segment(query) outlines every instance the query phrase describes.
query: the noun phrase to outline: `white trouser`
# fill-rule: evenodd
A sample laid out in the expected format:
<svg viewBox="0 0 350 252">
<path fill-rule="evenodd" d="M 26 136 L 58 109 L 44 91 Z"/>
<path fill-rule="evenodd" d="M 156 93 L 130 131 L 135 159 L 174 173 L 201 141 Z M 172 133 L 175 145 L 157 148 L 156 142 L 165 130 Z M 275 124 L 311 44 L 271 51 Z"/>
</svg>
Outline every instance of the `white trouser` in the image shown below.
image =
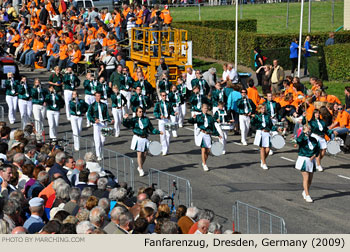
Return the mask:
<svg viewBox="0 0 350 252">
<path fill-rule="evenodd" d="M 17 107 L 18 98 L 19 97 L 15 96 L 6 95 L 6 101 L 8 105 L 9 109 L 8 116 L 10 124 L 14 124 L 15 123 Z"/>
<path fill-rule="evenodd" d="M 42 135 L 42 133 L 44 129 L 44 123 L 46 108 L 45 106 L 37 104 L 33 104 L 33 111 L 34 121 L 35 129 L 38 135 Z"/>
<path fill-rule="evenodd" d="M 186 110 L 187 106 L 186 107 L 186 102 L 183 102 L 185 103 L 180 105 L 181 116 L 179 116 L 179 126 L 183 126 L 184 119 L 186 114 Z"/>
<path fill-rule="evenodd" d="M 167 154 L 169 149 L 170 139 L 170 133 L 167 129 L 166 131 L 165 128 L 164 124 L 170 121 L 167 119 L 159 119 L 158 121 L 158 125 L 159 131 L 163 132 L 163 135 L 160 135 L 160 140 L 162 147 L 162 152 L 163 154 Z"/>
<path fill-rule="evenodd" d="M 222 130 L 222 135 L 221 133 L 222 138 L 219 138 L 219 142 L 223 144 L 223 151 L 227 151 L 226 150 L 225 146 L 226 148 L 227 136 L 227 131 Z"/>
<path fill-rule="evenodd" d="M 196 122 L 194 125 L 194 136 L 195 142 L 199 141 L 199 137 L 197 129 L 198 127 Z M 191 111 L 191 119 L 194 115 L 198 115 L 202 113 L 201 112 L 193 111 Z"/>
<path fill-rule="evenodd" d="M 71 119 L 70 118 L 72 128 L 73 136 L 74 146 L 74 150 L 76 151 L 80 150 L 80 144 L 79 137 L 82 130 L 82 123 L 83 117 L 81 116 L 70 115 Z"/>
<path fill-rule="evenodd" d="M 64 93 L 65 107 L 67 120 L 70 120 L 70 116 L 71 118 L 70 113 L 69 102 L 71 101 L 72 97 L 72 91 L 70 90 L 64 90 Z"/>
<path fill-rule="evenodd" d="M 95 97 L 96 96 L 92 95 L 85 94 L 85 98 L 84 99 L 87 104 L 90 105 L 95 102 Z M 89 120 L 87 118 L 87 126 L 89 127 L 91 124 Z"/>
<path fill-rule="evenodd" d="M 94 123 L 93 126 L 93 133 L 95 145 L 96 156 L 99 158 L 102 158 L 102 149 L 104 145 L 105 139 L 106 138 L 102 135 L 101 130 L 105 125 L 102 123 Z"/>
<path fill-rule="evenodd" d="M 112 112 L 114 120 L 115 136 L 119 136 L 120 132 L 120 128 L 123 116 L 123 113 L 122 109 L 114 108 L 112 108 Z"/>
<path fill-rule="evenodd" d="M 175 116 L 172 116 L 171 114 L 170 118 L 172 123 L 177 122 L 175 123 L 179 123 L 179 119 L 181 114 L 182 116 L 181 108 L 179 107 L 174 107 L 174 111 L 179 113 Z M 173 137 L 177 137 L 177 132 L 176 130 L 172 130 L 172 135 Z"/>
<path fill-rule="evenodd" d="M 130 105 L 131 93 L 130 91 L 121 90 L 120 93 L 123 94 L 127 101 L 127 105 L 123 107 L 123 114 L 128 114 L 130 109 L 131 103 Z"/>
<path fill-rule="evenodd" d="M 24 130 L 25 125 L 30 122 L 31 115 L 32 111 L 32 101 L 27 101 L 22 99 L 18 99 L 18 104 L 21 117 L 22 127 Z"/>
<path fill-rule="evenodd" d="M 246 139 L 249 131 L 250 125 L 250 117 L 245 115 L 239 115 L 239 121 L 241 133 L 241 142 L 244 143 L 246 142 Z"/>
<path fill-rule="evenodd" d="M 60 113 L 59 111 L 47 110 L 47 116 L 49 127 L 49 137 L 52 139 L 56 139 L 57 137 L 57 128 L 59 124 L 59 119 Z"/>
</svg>

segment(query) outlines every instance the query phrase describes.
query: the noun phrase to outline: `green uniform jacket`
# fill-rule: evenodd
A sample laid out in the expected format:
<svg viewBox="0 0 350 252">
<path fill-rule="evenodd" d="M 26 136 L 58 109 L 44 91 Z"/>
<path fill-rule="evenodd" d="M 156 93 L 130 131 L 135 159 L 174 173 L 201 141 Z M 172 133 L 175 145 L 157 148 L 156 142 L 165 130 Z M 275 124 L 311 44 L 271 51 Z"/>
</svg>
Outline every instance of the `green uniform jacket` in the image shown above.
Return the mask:
<svg viewBox="0 0 350 252">
<path fill-rule="evenodd" d="M 86 80 L 85 80 L 83 84 L 85 94 L 90 95 L 94 95 L 96 91 L 98 86 L 98 82 L 96 80 L 94 85 L 94 81 Z"/>
<path fill-rule="evenodd" d="M 203 94 L 207 96 L 209 94 L 210 88 L 207 82 L 203 79 L 198 79 L 196 78 L 191 81 L 192 90 L 194 87 L 195 86 L 199 86 L 199 89 L 202 90 L 203 90 Z"/>
<path fill-rule="evenodd" d="M 55 83 L 59 83 L 63 84 L 63 75 L 61 74 L 60 73 L 57 77 L 56 73 L 54 73 L 50 75 L 49 80 L 51 82 Z M 62 86 L 54 86 L 55 91 L 58 92 L 62 92 Z"/>
<path fill-rule="evenodd" d="M 210 106 L 211 106 L 211 102 L 206 96 L 198 95 L 198 97 L 197 96 L 194 92 L 190 98 L 189 102 L 191 105 L 191 110 L 194 111 L 201 112 L 201 106 L 198 106 L 198 98 L 199 96 L 201 103 L 202 104 L 206 104 Z"/>
<path fill-rule="evenodd" d="M 273 124 L 271 118 L 269 114 L 265 113 L 266 114 L 256 114 L 251 120 L 251 125 L 256 127 L 256 130 L 262 130 L 273 131 L 277 131 L 277 129 Z M 265 127 L 263 127 L 262 122 L 262 118 L 264 115 L 265 123 Z"/>
<path fill-rule="evenodd" d="M 319 121 L 323 128 L 322 131 L 319 128 L 319 126 L 316 120 L 317 119 L 313 119 L 309 121 L 309 125 L 311 126 L 311 132 L 317 135 L 324 137 L 324 135 L 328 135 L 330 138 L 331 134 L 332 136 L 333 130 L 328 129 L 328 128 L 325 123 L 322 119 L 319 119 Z M 306 123 L 306 117 L 303 117 L 302 124 L 305 125 Z"/>
<path fill-rule="evenodd" d="M 120 80 L 120 90 L 130 91 L 130 88 L 133 88 L 134 84 L 135 81 L 134 81 L 132 77 L 128 76 L 121 75 Z"/>
<path fill-rule="evenodd" d="M 184 103 L 184 98 L 181 92 L 177 91 L 176 93 L 177 97 L 176 97 L 174 92 L 170 92 L 168 95 L 168 98 L 169 102 L 173 104 L 173 106 L 177 106 Z"/>
<path fill-rule="evenodd" d="M 204 127 L 205 117 L 203 113 L 198 115 L 194 118 L 190 118 L 189 121 L 189 123 L 193 124 L 197 124 L 198 127 L 202 130 L 206 131 L 206 132 L 215 136 L 219 136 L 219 134 L 217 130 L 216 130 L 214 118 L 211 115 L 207 114 L 206 115 L 208 122 L 208 127 Z"/>
<path fill-rule="evenodd" d="M 98 102 L 95 101 L 95 102 L 90 105 L 87 112 L 87 117 L 88 119 L 91 123 L 95 123 L 96 119 L 99 119 L 98 106 Z M 103 119 L 109 122 L 111 121 L 108 111 L 107 105 L 105 103 L 101 102 L 100 101 L 102 115 Z"/>
<path fill-rule="evenodd" d="M 141 120 L 141 121 L 143 125 L 143 129 L 140 128 L 139 123 L 139 117 L 133 117 L 135 118 L 127 119 L 123 118 L 123 125 L 128 128 L 132 128 L 133 129 L 133 133 L 139 136 L 146 137 L 148 137 L 149 134 L 160 134 L 160 131 L 153 127 L 153 126 L 150 120 L 146 117 L 142 117 Z"/>
<path fill-rule="evenodd" d="M 143 80 L 143 84 L 142 85 L 142 81 L 139 80 L 135 82 L 133 87 L 134 87 L 135 90 L 137 87 L 141 87 L 142 93 L 143 95 L 147 95 L 148 96 L 152 94 L 154 90 L 152 86 L 147 80 Z"/>
<path fill-rule="evenodd" d="M 266 106 L 266 110 L 268 114 L 268 116 L 269 114 L 271 118 L 272 117 L 271 110 L 271 104 L 270 106 L 271 102 L 274 110 L 274 118 L 278 120 L 279 121 L 281 120 L 279 112 L 281 108 L 280 104 L 274 101 L 269 102 L 271 101 L 266 100 L 266 101 L 262 104 Z"/>
<path fill-rule="evenodd" d="M 78 77 L 74 74 L 65 74 L 63 78 L 64 88 L 66 90 L 72 90 L 72 91 L 76 89 L 76 88 L 80 86 L 80 81 Z"/>
<path fill-rule="evenodd" d="M 47 105 L 47 109 L 50 110 L 54 111 L 58 111 L 63 108 L 64 108 L 65 104 L 64 100 L 60 94 L 55 93 L 55 103 L 53 102 L 53 98 L 51 93 L 48 93 L 45 98 L 45 101 Z M 53 105 L 55 104 L 56 106 Z"/>
<path fill-rule="evenodd" d="M 6 95 L 13 96 L 17 96 L 18 87 L 19 85 L 19 81 L 17 80 L 13 80 L 13 88 L 11 88 L 11 83 L 9 79 L 8 78 L 5 82 Z"/>
<path fill-rule="evenodd" d="M 187 89 L 186 83 L 182 83 L 182 84 L 177 85 L 177 89 L 181 92 L 184 97 L 186 97 Z"/>
<path fill-rule="evenodd" d="M 240 114 L 242 114 L 255 113 L 256 107 L 254 103 L 251 99 L 247 98 L 248 113 L 245 112 L 244 99 L 242 98 L 238 100 L 237 101 L 237 112 Z"/>
<path fill-rule="evenodd" d="M 225 121 L 225 123 L 229 123 L 229 117 L 226 112 L 226 115 L 224 115 L 226 111 L 223 109 L 224 110 L 218 109 L 215 113 L 213 117 L 215 122 L 217 122 L 218 118 L 220 120 L 219 123 L 223 123 L 223 118 Z"/>
<path fill-rule="evenodd" d="M 136 93 L 130 98 L 130 102 L 131 106 L 133 112 L 136 112 L 137 107 L 139 107 L 140 106 L 139 95 L 137 95 Z M 142 102 L 143 106 L 142 106 L 144 110 L 145 111 L 150 108 L 151 108 L 151 101 L 149 97 L 141 95 L 142 99 Z"/>
<path fill-rule="evenodd" d="M 154 114 L 157 119 L 161 119 L 162 114 L 164 117 L 164 101 L 161 100 L 155 104 L 154 110 Z M 167 111 L 168 115 L 169 118 L 171 114 L 173 117 L 175 114 L 173 107 L 173 104 L 167 101 L 165 101 Z"/>
<path fill-rule="evenodd" d="M 299 146 L 298 155 L 300 156 L 309 157 L 309 158 L 313 156 L 314 155 L 318 156 L 320 151 L 320 147 L 318 142 L 315 138 L 311 137 L 309 137 L 310 141 L 314 147 L 313 150 L 310 149 L 307 141 L 308 137 L 302 132 L 298 138 L 296 140 Z"/>
<path fill-rule="evenodd" d="M 79 116 L 84 116 L 85 114 L 88 110 L 89 106 L 83 99 L 78 99 L 78 103 L 77 104 L 75 99 L 73 99 L 69 102 L 70 114 L 70 115 Z"/>
<path fill-rule="evenodd" d="M 34 87 L 31 90 L 32 103 L 34 104 L 43 105 L 45 101 L 45 97 L 49 94 L 49 92 L 48 90 L 41 87 L 39 93 L 39 89 Z"/>
<path fill-rule="evenodd" d="M 211 96 L 211 100 L 213 107 L 217 107 L 219 101 L 224 102 L 226 103 L 226 99 L 227 100 L 223 89 L 221 90 L 216 89 L 212 91 Z"/>
<path fill-rule="evenodd" d="M 166 92 L 168 94 L 170 91 L 170 89 L 172 85 L 170 81 L 168 80 L 162 80 L 160 81 L 159 81 L 158 85 L 160 92 Z"/>
<path fill-rule="evenodd" d="M 127 104 L 127 100 L 123 94 L 119 93 L 117 94 L 113 93 L 111 96 L 112 106 L 112 108 L 120 108 L 126 105 Z"/>
<path fill-rule="evenodd" d="M 24 100 L 28 101 L 31 97 L 31 91 L 32 87 L 30 85 L 26 84 L 27 90 L 27 92 L 24 85 L 20 84 L 17 87 L 18 98 Z"/>
<path fill-rule="evenodd" d="M 110 77 L 109 82 L 113 83 L 112 84 L 112 86 L 118 86 L 119 90 L 121 86 L 121 78 L 124 76 L 116 71 L 114 71 Z"/>
<path fill-rule="evenodd" d="M 107 100 L 111 95 L 113 93 L 111 88 L 108 85 L 106 81 L 105 84 L 99 83 L 98 84 L 96 90 L 96 91 L 101 93 L 101 99 Z"/>
</svg>

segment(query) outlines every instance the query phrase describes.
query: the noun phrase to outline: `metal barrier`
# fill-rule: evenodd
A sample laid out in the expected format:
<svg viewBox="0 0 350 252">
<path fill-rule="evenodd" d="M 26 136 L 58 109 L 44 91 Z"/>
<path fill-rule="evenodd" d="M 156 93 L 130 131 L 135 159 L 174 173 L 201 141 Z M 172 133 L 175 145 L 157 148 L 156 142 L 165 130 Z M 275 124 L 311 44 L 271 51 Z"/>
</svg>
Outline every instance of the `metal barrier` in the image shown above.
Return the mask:
<svg viewBox="0 0 350 252">
<path fill-rule="evenodd" d="M 149 171 L 149 186 L 155 185 L 159 189 L 163 190 L 167 195 L 173 198 L 175 206 L 182 205 L 186 205 L 184 206 L 190 207 L 192 202 L 192 188 L 190 184 L 189 180 L 164 172 L 151 168 Z"/>
<path fill-rule="evenodd" d="M 113 173 L 119 182 L 126 182 L 130 187 L 134 188 L 134 164 L 133 159 L 123 154 L 104 148 L 103 147 L 102 152 L 104 158 L 99 162 L 103 169 L 108 170 Z M 79 137 L 80 143 L 80 151 L 75 151 L 73 147 L 73 136 L 72 132 L 65 132 L 65 139 L 69 144 L 64 148 L 67 152 L 72 154 L 75 159 L 83 159 L 85 154 L 88 152 L 92 152 L 95 153 L 95 147 L 94 142 L 91 138 L 83 137 Z"/>
<path fill-rule="evenodd" d="M 271 213 L 242 202 L 236 201 L 232 208 L 232 214 L 233 218 L 234 230 L 246 234 L 286 234 L 287 231 L 284 219 Z"/>
<path fill-rule="evenodd" d="M 3 106 L 0 106 L 0 120 L 3 121 L 5 120 L 4 114 L 6 113 L 3 111 L 5 111 Z"/>
</svg>

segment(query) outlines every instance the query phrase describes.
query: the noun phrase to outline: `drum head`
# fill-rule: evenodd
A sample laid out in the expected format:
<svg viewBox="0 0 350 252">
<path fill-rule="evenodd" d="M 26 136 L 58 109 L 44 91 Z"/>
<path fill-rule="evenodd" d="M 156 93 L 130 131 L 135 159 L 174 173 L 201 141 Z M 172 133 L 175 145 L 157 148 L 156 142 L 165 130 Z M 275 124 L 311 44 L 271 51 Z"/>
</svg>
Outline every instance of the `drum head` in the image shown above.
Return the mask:
<svg viewBox="0 0 350 252">
<path fill-rule="evenodd" d="M 327 152 L 332 155 L 335 155 L 339 153 L 340 151 L 341 153 L 340 145 L 338 141 L 337 141 L 332 140 L 327 143 Z"/>
<path fill-rule="evenodd" d="M 161 154 L 162 148 L 162 147 L 160 143 L 156 141 L 152 141 L 149 146 L 149 151 L 153 156 L 157 156 Z"/>
<path fill-rule="evenodd" d="M 285 146 L 285 142 L 284 138 L 280 135 L 273 135 L 275 136 L 271 137 L 271 143 L 272 147 L 276 149 L 280 149 L 284 147 Z"/>
<path fill-rule="evenodd" d="M 214 142 L 216 143 L 213 143 L 211 149 L 211 153 L 215 156 L 219 156 L 223 154 L 223 147 L 222 143 L 218 142 Z"/>
</svg>

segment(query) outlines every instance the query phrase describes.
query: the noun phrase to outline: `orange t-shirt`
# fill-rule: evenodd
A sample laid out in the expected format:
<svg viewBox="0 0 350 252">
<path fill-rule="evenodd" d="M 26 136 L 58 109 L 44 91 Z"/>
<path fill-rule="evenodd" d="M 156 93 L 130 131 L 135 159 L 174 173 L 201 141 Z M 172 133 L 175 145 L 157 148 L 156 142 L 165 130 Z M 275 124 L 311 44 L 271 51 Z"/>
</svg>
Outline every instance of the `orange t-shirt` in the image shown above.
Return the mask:
<svg viewBox="0 0 350 252">
<path fill-rule="evenodd" d="M 87 30 L 92 30 L 93 31 L 93 35 L 95 39 L 96 38 L 97 32 L 97 30 L 93 27 L 92 27 Z"/>
<path fill-rule="evenodd" d="M 121 22 L 121 17 L 120 13 L 117 13 L 114 19 L 114 26 L 119 26 Z"/>
<path fill-rule="evenodd" d="M 86 43 L 87 46 L 90 45 L 92 39 L 94 39 L 94 36 L 93 35 L 89 35 L 87 38 Z"/>
<path fill-rule="evenodd" d="M 29 46 L 33 39 L 26 39 L 24 43 L 23 50 L 24 51 L 28 50 L 29 48 L 30 50 L 30 46 Z"/>
<path fill-rule="evenodd" d="M 55 194 L 55 190 L 53 188 L 53 182 L 51 182 L 48 186 L 41 191 L 38 196 L 39 197 L 43 199 L 44 199 L 45 203 L 46 203 L 46 202 L 51 196 Z"/>
<path fill-rule="evenodd" d="M 247 92 L 248 98 L 252 100 L 256 106 L 257 106 L 260 100 L 260 97 L 258 91 L 254 88 L 249 87 L 247 90 Z"/>
<path fill-rule="evenodd" d="M 340 127 L 350 128 L 350 114 L 348 112 L 344 111 L 343 110 L 340 114 L 339 112 L 336 120 L 336 122 L 338 122 Z"/>
<path fill-rule="evenodd" d="M 114 50 L 116 48 L 117 42 L 114 38 L 113 40 L 107 39 L 107 45 L 110 50 Z"/>
<path fill-rule="evenodd" d="M 336 103 L 341 104 L 340 100 L 335 96 L 333 95 L 327 95 L 327 100 L 326 101 L 330 103 Z"/>
<path fill-rule="evenodd" d="M 130 11 L 130 8 L 128 7 L 127 9 L 123 10 L 122 15 L 123 13 L 123 15 L 125 19 L 127 15 Z"/>
<path fill-rule="evenodd" d="M 97 30 L 97 34 L 103 33 L 104 34 L 107 36 L 108 32 L 104 30 L 102 26 L 98 28 L 100 29 Z"/>
<path fill-rule="evenodd" d="M 306 111 L 306 118 L 309 122 L 312 118 L 313 116 L 313 113 L 315 109 L 314 105 L 310 104 Z"/>
<path fill-rule="evenodd" d="M 52 48 L 53 50 L 53 45 L 50 43 L 49 42 L 46 48 L 46 52 L 47 56 L 51 56 L 53 52 Z"/>
<path fill-rule="evenodd" d="M 20 40 L 21 36 L 18 34 L 17 34 L 12 38 L 13 39 L 9 42 L 14 44 L 12 45 L 15 47 L 19 46 L 20 42 Z"/>
<path fill-rule="evenodd" d="M 143 10 L 139 10 L 141 11 L 137 12 L 136 17 L 137 17 L 136 24 L 141 25 L 143 22 L 142 16 L 143 14 Z"/>
<path fill-rule="evenodd" d="M 68 57 L 67 52 L 68 54 L 67 50 L 68 52 L 68 46 L 66 45 L 62 45 L 60 46 L 59 55 L 59 59 L 62 60 L 66 59 Z"/>
<path fill-rule="evenodd" d="M 170 14 L 170 11 L 166 9 L 162 10 L 163 17 L 164 23 L 165 24 L 171 24 L 171 23 L 173 19 Z"/>
<path fill-rule="evenodd" d="M 67 45 L 72 43 L 73 41 L 70 37 L 66 37 L 65 40 L 65 42 Z"/>
<path fill-rule="evenodd" d="M 33 51 L 36 52 L 41 49 L 44 48 L 44 43 L 39 41 L 40 40 L 35 40 L 33 44 Z"/>
<path fill-rule="evenodd" d="M 73 57 L 71 61 L 76 64 L 80 61 L 82 55 L 80 50 L 78 50 L 74 52 L 73 50 Z"/>
</svg>

